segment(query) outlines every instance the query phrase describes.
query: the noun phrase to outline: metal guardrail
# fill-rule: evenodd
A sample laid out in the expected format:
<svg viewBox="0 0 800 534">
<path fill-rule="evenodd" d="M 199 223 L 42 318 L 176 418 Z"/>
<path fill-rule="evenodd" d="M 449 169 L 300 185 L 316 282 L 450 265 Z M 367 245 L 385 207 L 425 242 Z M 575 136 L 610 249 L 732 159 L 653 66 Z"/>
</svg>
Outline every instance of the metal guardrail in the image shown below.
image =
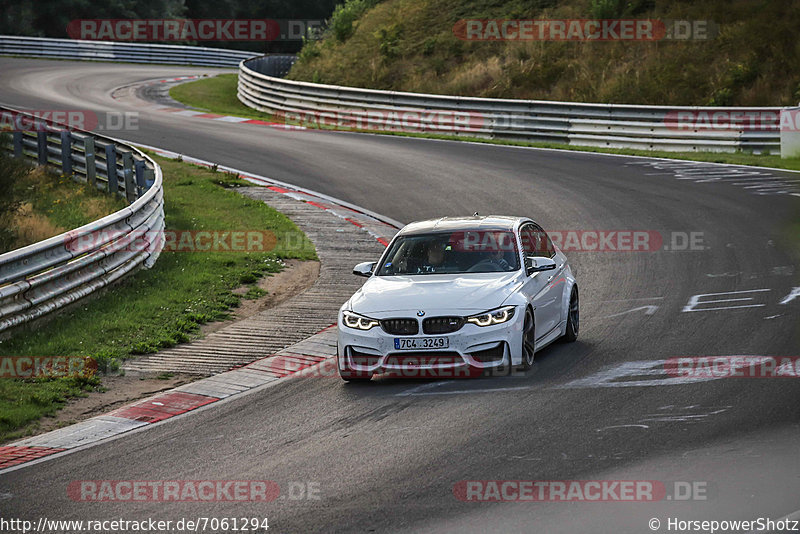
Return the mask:
<svg viewBox="0 0 800 534">
<path fill-rule="evenodd" d="M 267 55 L 248 58 L 247 63 L 250 69 L 261 74 L 272 77 L 282 78 L 287 75 L 289 71 L 297 59 L 297 55 L 279 55 Z"/>
<path fill-rule="evenodd" d="M 60 129 L 57 125 L 8 108 L 0 108 L 0 112 L 27 116 L 34 127 L 31 131 L 13 132 L 11 142 L 1 147 L 17 156 L 59 169 L 62 173 L 127 199 L 130 205 L 124 209 L 76 229 L 31 245 L 0 255 L 0 332 L 46 314 L 73 302 L 121 278 L 140 266 L 152 267 L 161 252 L 164 226 L 162 172 L 157 163 L 136 148 L 112 139 L 82 131 Z"/>
<path fill-rule="evenodd" d="M 243 60 L 254 56 L 257 52 L 190 46 L 102 41 L 93 41 L 11 36 L 0 36 L 0 55 L 11 55 L 48 58 L 143 63 L 154 63 L 216 67 L 235 67 Z"/>
<path fill-rule="evenodd" d="M 648 106 L 461 97 L 364 89 L 285 80 L 275 76 L 261 57 L 242 61 L 239 67 L 238 97 L 241 102 L 254 109 L 282 117 L 291 122 L 324 122 L 333 129 L 343 125 L 350 129 L 403 131 L 431 133 L 534 142 L 553 142 L 569 145 L 675 151 L 745 151 L 778 153 L 780 149 L 780 107 L 757 108 Z M 719 113 L 724 117 L 722 125 L 714 122 Z M 688 128 L 680 120 L 688 117 Z M 706 127 L 703 119 L 712 121 Z"/>
</svg>

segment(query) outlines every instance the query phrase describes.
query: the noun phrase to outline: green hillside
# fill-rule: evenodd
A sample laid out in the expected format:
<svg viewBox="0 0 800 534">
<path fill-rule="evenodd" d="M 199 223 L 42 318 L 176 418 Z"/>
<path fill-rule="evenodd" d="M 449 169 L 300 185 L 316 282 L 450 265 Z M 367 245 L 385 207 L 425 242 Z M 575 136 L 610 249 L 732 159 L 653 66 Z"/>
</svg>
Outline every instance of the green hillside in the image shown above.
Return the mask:
<svg viewBox="0 0 800 534">
<path fill-rule="evenodd" d="M 289 79 L 381 89 L 471 96 L 624 103 L 688 105 L 796 105 L 800 100 L 800 0 L 755 1 L 751 0 L 527 0 L 350 0 L 336 9 L 323 41 L 306 43 Z M 714 21 L 719 33 L 708 40 L 555 42 L 551 41 L 468 41 L 454 36 L 454 24 L 463 19 L 606 19 L 617 18 Z"/>
</svg>

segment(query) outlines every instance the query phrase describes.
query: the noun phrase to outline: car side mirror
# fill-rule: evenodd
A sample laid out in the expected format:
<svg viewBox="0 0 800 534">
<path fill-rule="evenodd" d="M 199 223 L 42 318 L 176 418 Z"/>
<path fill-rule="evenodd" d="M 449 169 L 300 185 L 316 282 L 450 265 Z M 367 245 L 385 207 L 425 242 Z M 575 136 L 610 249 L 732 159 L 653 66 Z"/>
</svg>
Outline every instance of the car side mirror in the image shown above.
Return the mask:
<svg viewBox="0 0 800 534">
<path fill-rule="evenodd" d="M 356 265 L 353 270 L 353 274 L 359 276 L 368 277 L 372 276 L 375 267 L 377 262 L 364 262 Z"/>
<path fill-rule="evenodd" d="M 526 271 L 528 275 L 538 272 L 552 270 L 556 269 L 556 263 L 552 258 L 535 256 L 526 256 L 525 261 Z"/>
</svg>

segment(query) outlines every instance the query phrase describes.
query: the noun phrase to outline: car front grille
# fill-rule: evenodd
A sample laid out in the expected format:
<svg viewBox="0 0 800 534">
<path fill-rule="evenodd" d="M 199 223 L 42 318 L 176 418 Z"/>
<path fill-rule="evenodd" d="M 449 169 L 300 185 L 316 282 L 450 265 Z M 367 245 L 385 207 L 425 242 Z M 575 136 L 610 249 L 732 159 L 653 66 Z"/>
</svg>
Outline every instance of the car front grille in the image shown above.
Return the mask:
<svg viewBox="0 0 800 534">
<path fill-rule="evenodd" d="M 464 318 L 455 316 L 451 317 L 433 317 L 424 319 L 423 324 L 423 332 L 426 334 L 446 334 L 458 331 L 465 323 Z"/>
<path fill-rule="evenodd" d="M 412 318 L 397 318 L 395 319 L 385 319 L 380 321 L 382 329 L 387 333 L 393 335 L 416 335 L 419 331 L 419 324 L 417 320 Z"/>
</svg>

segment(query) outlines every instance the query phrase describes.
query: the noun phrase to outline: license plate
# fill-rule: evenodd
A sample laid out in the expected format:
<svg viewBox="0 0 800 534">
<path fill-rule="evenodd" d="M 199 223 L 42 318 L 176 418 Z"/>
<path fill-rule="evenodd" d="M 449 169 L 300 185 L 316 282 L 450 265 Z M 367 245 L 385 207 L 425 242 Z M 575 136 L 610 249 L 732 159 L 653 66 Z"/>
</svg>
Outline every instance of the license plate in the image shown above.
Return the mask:
<svg viewBox="0 0 800 534">
<path fill-rule="evenodd" d="M 440 349 L 449 347 L 449 339 L 446 337 L 437 337 L 433 338 L 394 338 L 395 350 L 429 350 Z"/>
</svg>

